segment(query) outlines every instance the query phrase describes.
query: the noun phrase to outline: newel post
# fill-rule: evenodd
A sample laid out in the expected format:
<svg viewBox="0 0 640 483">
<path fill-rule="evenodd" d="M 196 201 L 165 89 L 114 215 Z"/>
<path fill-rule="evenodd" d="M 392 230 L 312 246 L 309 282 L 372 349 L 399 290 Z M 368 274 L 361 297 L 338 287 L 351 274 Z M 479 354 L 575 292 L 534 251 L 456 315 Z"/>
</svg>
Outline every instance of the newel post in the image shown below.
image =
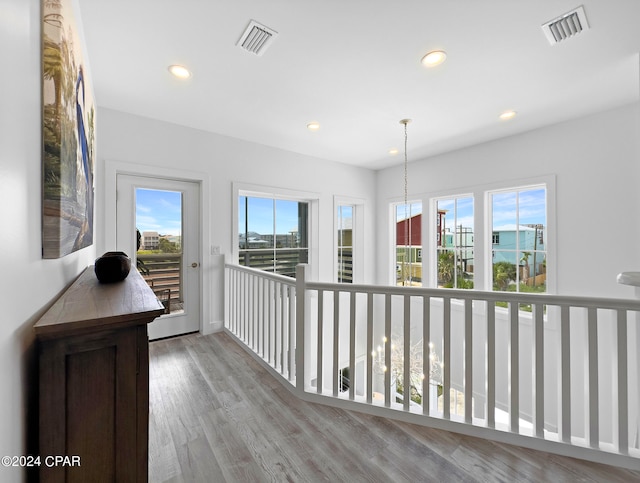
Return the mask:
<svg viewBox="0 0 640 483">
<path fill-rule="evenodd" d="M 223 329 L 225 328 L 230 329 L 229 313 L 230 315 L 230 301 L 229 280 L 230 274 L 228 274 L 226 266 L 226 258 L 224 254 L 221 254 L 220 257 L 221 261 L 222 273 L 221 277 L 222 279 L 222 311 L 223 309 L 222 323 Z"/>
<path fill-rule="evenodd" d="M 296 267 L 296 344 L 295 353 L 296 375 L 296 387 L 299 392 L 304 392 L 305 388 L 305 352 L 304 348 L 305 344 L 305 312 L 306 290 L 306 279 L 308 264 L 298 264 Z"/>
</svg>

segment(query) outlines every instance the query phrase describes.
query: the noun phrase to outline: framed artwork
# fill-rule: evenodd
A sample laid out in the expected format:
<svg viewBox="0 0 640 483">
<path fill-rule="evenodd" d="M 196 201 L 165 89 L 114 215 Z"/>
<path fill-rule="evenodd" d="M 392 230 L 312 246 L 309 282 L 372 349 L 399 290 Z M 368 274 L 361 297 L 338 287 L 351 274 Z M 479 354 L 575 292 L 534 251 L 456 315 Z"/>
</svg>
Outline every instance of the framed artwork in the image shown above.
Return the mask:
<svg viewBox="0 0 640 483">
<path fill-rule="evenodd" d="M 94 194 L 93 178 L 95 154 L 95 109 L 89 73 L 83 58 L 81 37 L 74 16 L 74 0 L 42 0 L 42 48 L 43 160 L 42 232 L 43 258 L 59 258 L 93 244 Z"/>
</svg>

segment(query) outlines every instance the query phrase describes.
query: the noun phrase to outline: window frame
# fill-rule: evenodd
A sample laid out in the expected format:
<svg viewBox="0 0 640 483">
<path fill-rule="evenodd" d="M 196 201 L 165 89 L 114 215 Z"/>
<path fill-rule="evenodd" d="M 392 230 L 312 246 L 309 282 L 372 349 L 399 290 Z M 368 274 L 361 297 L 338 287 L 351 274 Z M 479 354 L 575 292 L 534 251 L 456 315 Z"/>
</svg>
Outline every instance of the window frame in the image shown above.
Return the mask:
<svg viewBox="0 0 640 483">
<path fill-rule="evenodd" d="M 433 259 L 434 266 L 432 270 L 431 263 L 428 272 L 430 278 L 433 278 L 428 285 L 438 288 L 438 253 L 444 251 L 438 245 L 438 236 L 440 232 L 440 219 L 438 209 L 438 202 L 450 200 L 454 202 L 455 209 L 454 220 L 454 229 L 453 234 L 454 244 L 452 248 L 455 253 L 464 249 L 456 243 L 456 231 L 458 216 L 458 200 L 471 199 L 473 207 L 473 221 L 474 225 L 472 229 L 471 242 L 471 250 L 474 255 L 474 268 L 473 281 L 475 289 L 475 257 L 477 252 L 475 242 L 477 236 L 475 226 L 477 220 L 476 215 L 476 199 L 473 193 L 467 192 L 461 192 L 457 194 L 448 196 L 440 196 L 431 198 L 429 203 L 430 211 L 434 209 L 434 213 L 430 213 L 435 219 L 433 226 L 437 227 L 436 233 L 429 238 L 430 246 L 433 237 L 433 244 L 435 245 Z M 465 245 L 464 250 L 469 249 Z M 439 243 L 444 243 L 441 239 Z"/>
<path fill-rule="evenodd" d="M 352 283 L 364 283 L 364 215 L 365 201 L 360 198 L 336 195 L 333 199 L 333 263 L 333 267 L 332 280 L 338 284 L 338 264 L 339 260 L 338 247 L 338 218 L 337 211 L 340 206 L 352 206 L 352 248 L 353 252 L 352 259 Z"/>
<path fill-rule="evenodd" d="M 488 267 L 491 267 L 487 270 L 488 282 L 488 290 L 496 292 L 503 292 L 503 290 L 493 290 L 493 260 L 495 252 L 514 253 L 516 272 L 516 292 L 520 292 L 520 271 L 519 256 L 522 251 L 520 247 L 521 243 L 521 234 L 519 217 L 520 207 L 520 196 L 522 192 L 545 189 L 545 229 L 548 238 L 550 212 L 549 205 L 549 187 L 544 183 L 537 183 L 498 189 L 486 191 L 487 219 L 492 231 L 492 242 L 491 247 L 488 253 Z M 493 195 L 513 193 L 516 195 L 515 242 L 515 248 L 511 249 L 497 249 L 493 243 L 495 235 L 493 203 Z M 549 248 L 545 242 L 545 250 L 536 250 L 536 252 L 544 252 L 545 256 L 545 261 L 549 261 Z M 545 293 L 550 293 L 548 280 L 547 276 Z M 539 236 L 536 230 L 535 237 L 538 238 Z M 499 242 L 499 235 L 498 233 L 498 244 Z"/>
<path fill-rule="evenodd" d="M 241 196 L 275 199 L 308 203 L 308 266 L 307 277 L 312 280 L 316 280 L 318 276 L 319 244 L 319 200 L 320 196 L 318 193 L 292 190 L 267 186 L 235 182 L 232 185 L 232 221 L 231 260 L 237 264 L 239 260 L 239 222 L 238 218 L 239 198 Z"/>
<path fill-rule="evenodd" d="M 437 288 L 437 250 L 436 219 L 437 200 L 467 196 L 474 197 L 474 290 L 483 291 L 492 291 L 492 236 L 493 232 L 490 199 L 490 193 L 498 191 L 520 190 L 532 187 L 544 186 L 546 190 L 546 223 L 545 242 L 547 266 L 547 294 L 557 294 L 557 277 L 556 214 L 557 208 L 556 175 L 544 175 L 537 177 L 501 180 L 496 182 L 423 193 L 410 196 L 409 204 L 421 200 L 423 208 L 423 218 L 422 229 L 423 251 L 428 248 L 427 257 L 422 258 L 427 275 L 423 277 L 423 288 Z M 387 280 L 390 285 L 395 285 L 395 253 L 395 206 L 404 203 L 396 198 L 388 200 L 388 210 L 389 256 L 387 266 Z"/>
<path fill-rule="evenodd" d="M 355 231 L 354 228 L 355 209 L 354 205 L 341 203 L 334 206 L 336 221 L 334 225 L 335 237 L 334 249 L 336 253 L 334 269 L 334 274 L 335 278 L 338 283 L 354 283 L 354 259 L 355 249 L 353 236 Z M 350 281 L 341 276 L 341 259 L 346 248 L 351 248 L 351 277 Z M 344 223 L 346 219 L 343 212 L 346 208 L 351 211 L 351 229 L 350 244 L 346 246 L 343 242 L 344 240 L 344 234 L 345 228 Z"/>
<path fill-rule="evenodd" d="M 397 247 L 401 245 L 396 245 L 397 239 L 397 210 L 399 206 L 405 206 L 404 200 L 393 200 L 389 202 L 389 217 L 390 221 L 389 225 L 390 241 L 390 253 L 389 280 L 390 285 L 397 286 Z M 420 197 L 414 197 L 408 199 L 406 205 L 410 207 L 419 203 L 420 205 L 420 212 L 413 215 L 409 211 L 409 217 L 416 216 L 422 214 L 421 231 L 420 235 L 423 242 L 421 248 L 424 251 L 425 219 L 425 214 L 424 210 L 425 204 L 424 199 Z M 425 287 L 424 266 L 424 257 L 421 262 L 423 269 L 420 287 Z M 415 249 L 417 254 L 417 246 L 409 245 Z"/>
</svg>

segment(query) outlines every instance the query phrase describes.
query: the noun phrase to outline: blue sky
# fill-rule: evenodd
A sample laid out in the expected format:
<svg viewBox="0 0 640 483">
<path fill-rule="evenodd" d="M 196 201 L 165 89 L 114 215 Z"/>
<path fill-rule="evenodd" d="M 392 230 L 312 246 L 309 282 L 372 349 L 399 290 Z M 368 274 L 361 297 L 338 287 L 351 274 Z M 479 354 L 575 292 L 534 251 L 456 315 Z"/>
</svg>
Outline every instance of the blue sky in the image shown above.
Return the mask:
<svg viewBox="0 0 640 483">
<path fill-rule="evenodd" d="M 258 233 L 264 235 L 274 233 L 274 200 L 266 198 L 249 197 L 248 216 L 249 222 L 248 231 Z M 276 234 L 286 234 L 298 228 L 298 202 L 286 200 L 275 200 L 275 217 L 277 226 L 275 230 Z M 245 229 L 245 197 L 240 196 L 238 206 L 239 224 L 238 228 L 240 233 L 244 233 Z"/>
<path fill-rule="evenodd" d="M 542 187 L 518 191 L 494 192 L 490 201 L 493 212 L 493 227 L 516 224 L 516 219 L 521 225 L 534 224 L 542 224 L 546 226 L 546 190 Z M 440 199 L 436 202 L 439 209 L 447 210 L 446 217 L 446 227 L 452 229 L 454 224 L 474 229 L 474 201 L 472 197 Z M 421 203 L 411 203 L 410 217 L 422 212 Z M 404 205 L 398 205 L 397 212 L 398 221 L 404 219 Z"/>
<path fill-rule="evenodd" d="M 546 195 L 546 191 L 543 187 L 539 189 L 524 190 L 517 193 L 517 200 L 515 192 L 495 193 L 492 198 L 493 210 L 493 224 L 494 228 L 506 225 L 515 224 L 517 219 L 520 225 L 533 224 L 541 224 L 546 225 L 545 201 Z"/>
<path fill-rule="evenodd" d="M 161 234 L 180 235 L 182 230 L 181 222 L 182 200 L 180 192 L 137 188 L 136 193 L 136 226 L 141 231 L 156 231 Z M 545 189 L 533 189 L 518 192 L 519 220 L 521 224 L 546 223 L 544 209 Z M 249 231 L 265 234 L 273 233 L 274 199 L 249 197 Z M 494 227 L 515 223 L 516 217 L 516 192 L 506 192 L 504 193 L 495 193 L 492 200 L 494 220 Z M 276 200 L 275 207 L 277 224 L 275 233 L 282 234 L 297 230 L 298 219 L 297 201 Z M 457 198 L 457 224 L 473 228 L 473 198 Z M 453 223 L 454 199 L 438 200 L 438 209 L 448 209 L 447 223 Z M 245 197 L 239 197 L 239 231 L 244 232 Z M 411 216 L 422 211 L 418 204 L 411 204 Z M 398 212 L 399 219 L 404 218 L 404 211 Z"/>
<path fill-rule="evenodd" d="M 136 188 L 136 226 L 141 232 L 146 231 L 156 231 L 162 235 L 171 235 L 180 236 L 182 231 L 182 192 L 155 190 L 148 189 Z"/>
<path fill-rule="evenodd" d="M 438 210 L 447 210 L 445 217 L 445 226 L 452 231 L 454 230 L 454 226 L 458 226 L 462 225 L 465 228 L 469 228 L 473 229 L 474 225 L 474 201 L 472 197 L 465 197 L 467 198 L 450 199 L 438 200 L 437 204 Z"/>
<path fill-rule="evenodd" d="M 497 192 L 492 195 L 493 221 L 494 227 L 516 223 L 516 214 L 520 224 L 546 224 L 545 201 L 546 193 L 544 188 L 535 188 L 518 191 Z M 249 197 L 249 224 L 248 231 L 263 234 L 273 234 L 274 212 L 274 199 Z M 473 229 L 474 225 L 473 221 L 474 201 L 472 197 L 455 198 L 438 200 L 438 208 L 447 210 L 447 226 L 452 227 L 453 223 Z M 281 234 L 288 233 L 297 228 L 297 201 L 276 200 L 275 208 L 277 224 L 276 233 Z M 239 231 L 244 233 L 245 225 L 245 197 L 241 196 L 239 200 Z M 422 212 L 421 203 L 411 203 L 409 217 Z M 404 208 L 399 206 L 397 212 L 398 220 L 404 219 Z"/>
</svg>

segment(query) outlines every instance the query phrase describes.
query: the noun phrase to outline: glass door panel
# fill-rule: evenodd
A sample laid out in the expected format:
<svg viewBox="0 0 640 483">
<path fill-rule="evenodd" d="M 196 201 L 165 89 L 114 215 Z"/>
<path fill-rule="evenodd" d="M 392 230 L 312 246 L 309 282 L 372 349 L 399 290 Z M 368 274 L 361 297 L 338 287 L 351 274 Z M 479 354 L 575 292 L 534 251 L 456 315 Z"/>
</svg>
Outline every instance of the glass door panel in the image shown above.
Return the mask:
<svg viewBox="0 0 640 483">
<path fill-rule="evenodd" d="M 135 256 L 131 257 L 138 270 L 165 307 L 166 313 L 149 324 L 148 331 L 151 340 L 197 331 L 201 328 L 200 312 L 200 253 L 199 238 L 200 189 L 197 183 L 170 179 L 118 174 L 117 179 L 117 200 L 116 249 Z"/>
<path fill-rule="evenodd" d="M 183 284 L 182 282 L 183 264 L 182 236 L 183 214 L 182 192 L 140 188 L 136 188 L 136 214 L 137 248 L 136 256 L 137 266 L 144 278 L 165 307 L 166 314 L 178 314 L 184 312 Z"/>
</svg>

